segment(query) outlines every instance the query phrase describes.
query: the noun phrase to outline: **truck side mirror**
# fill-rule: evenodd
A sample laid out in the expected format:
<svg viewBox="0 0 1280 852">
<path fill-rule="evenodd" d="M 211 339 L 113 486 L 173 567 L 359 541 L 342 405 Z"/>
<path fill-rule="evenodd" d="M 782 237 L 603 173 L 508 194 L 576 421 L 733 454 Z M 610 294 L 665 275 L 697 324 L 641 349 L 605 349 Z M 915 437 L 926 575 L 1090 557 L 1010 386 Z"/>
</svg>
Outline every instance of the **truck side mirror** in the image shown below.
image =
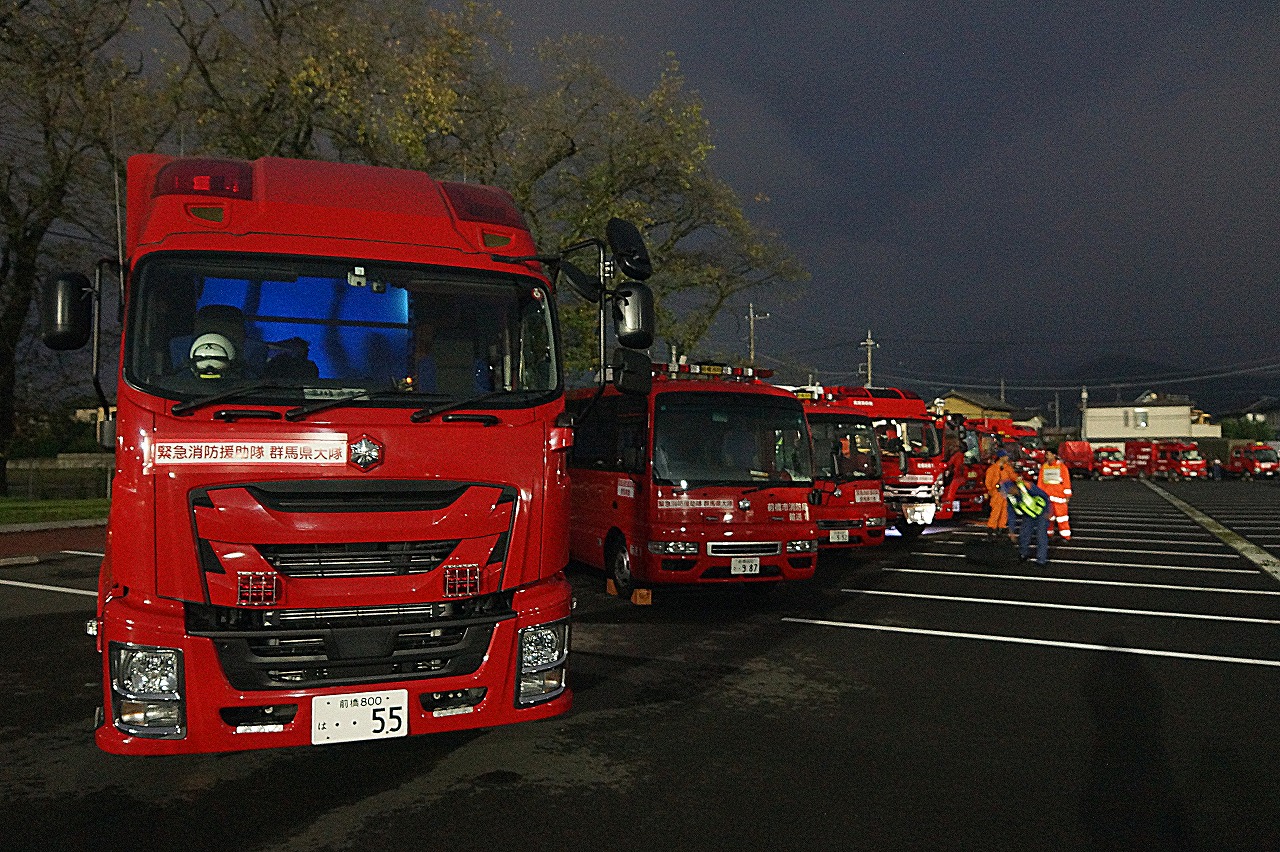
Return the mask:
<svg viewBox="0 0 1280 852">
<path fill-rule="evenodd" d="M 562 282 L 588 302 L 596 303 L 600 301 L 603 288 L 600 281 L 596 277 L 589 275 L 573 264 L 564 260 L 560 260 L 557 276 L 557 288 L 559 290 Z"/>
<path fill-rule="evenodd" d="M 652 264 L 644 240 L 637 227 L 631 222 L 617 218 L 611 218 L 606 226 L 605 236 L 615 261 L 626 276 L 637 281 L 647 280 L 652 274 Z"/>
<path fill-rule="evenodd" d="M 92 328 L 93 288 L 86 276 L 79 273 L 62 273 L 51 283 L 44 286 L 40 294 L 41 336 L 46 346 L 57 351 L 70 351 L 83 348 L 88 341 Z"/>
<path fill-rule="evenodd" d="M 652 387 L 652 365 L 648 356 L 643 352 L 630 349 L 619 348 L 615 350 L 611 366 L 614 386 L 623 393 L 634 395 L 647 395 Z"/>
<path fill-rule="evenodd" d="M 645 284 L 637 281 L 625 283 L 619 287 L 613 299 L 613 308 L 616 339 L 620 346 L 636 350 L 646 349 L 652 345 L 654 337 L 654 298 L 652 290 Z"/>
</svg>

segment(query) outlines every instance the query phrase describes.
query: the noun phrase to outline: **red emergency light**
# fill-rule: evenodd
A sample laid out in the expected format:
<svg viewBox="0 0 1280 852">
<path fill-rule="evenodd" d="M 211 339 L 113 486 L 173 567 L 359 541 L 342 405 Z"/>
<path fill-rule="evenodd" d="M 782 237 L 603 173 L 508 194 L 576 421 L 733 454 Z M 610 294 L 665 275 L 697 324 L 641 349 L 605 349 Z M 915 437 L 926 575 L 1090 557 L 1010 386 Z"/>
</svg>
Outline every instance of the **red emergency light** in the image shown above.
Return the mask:
<svg viewBox="0 0 1280 852">
<path fill-rule="evenodd" d="M 180 194 L 245 199 L 252 199 L 252 165 L 246 161 L 199 159 L 175 161 L 163 167 L 157 176 L 154 196 Z"/>
<path fill-rule="evenodd" d="M 528 226 L 510 194 L 500 188 L 457 182 L 441 182 L 441 186 L 456 215 L 462 220 L 471 222 L 495 224 L 527 231 Z"/>
<path fill-rule="evenodd" d="M 670 364 L 652 363 L 653 373 L 657 377 L 678 378 L 694 378 L 723 379 L 743 381 L 773 377 L 773 370 L 767 368 L 739 367 L 717 364 L 690 363 Z"/>
</svg>

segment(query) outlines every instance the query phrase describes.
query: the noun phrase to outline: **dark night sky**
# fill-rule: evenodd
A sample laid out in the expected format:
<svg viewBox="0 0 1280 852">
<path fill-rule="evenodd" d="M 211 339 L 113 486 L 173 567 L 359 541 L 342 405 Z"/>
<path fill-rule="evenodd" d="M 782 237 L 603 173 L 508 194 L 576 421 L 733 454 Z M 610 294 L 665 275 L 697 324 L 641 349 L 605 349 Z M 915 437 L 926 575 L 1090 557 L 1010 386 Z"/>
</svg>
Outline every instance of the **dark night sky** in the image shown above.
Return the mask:
<svg viewBox="0 0 1280 852">
<path fill-rule="evenodd" d="M 853 380 L 868 327 L 879 342 L 875 370 L 906 384 L 1018 380 L 1043 384 L 1074 380 L 1082 366 L 1109 360 L 1117 378 L 1163 372 L 1205 371 L 1280 361 L 1277 285 L 1280 272 L 1280 11 L 1274 2 L 1195 3 L 773 3 L 649 1 L 607 5 L 578 0 L 498 0 L 522 41 L 576 30 L 620 37 L 636 90 L 652 84 L 668 50 L 680 61 L 688 86 L 704 100 L 716 147 L 712 166 L 742 197 L 753 220 L 777 232 L 813 275 L 798 301 L 758 296 L 757 307 L 773 314 L 756 326 L 761 363 L 805 364 L 830 383 Z M 717 346 L 746 354 L 745 303 L 715 329 Z M 1261 381 L 1280 386 L 1280 368 Z"/>
</svg>

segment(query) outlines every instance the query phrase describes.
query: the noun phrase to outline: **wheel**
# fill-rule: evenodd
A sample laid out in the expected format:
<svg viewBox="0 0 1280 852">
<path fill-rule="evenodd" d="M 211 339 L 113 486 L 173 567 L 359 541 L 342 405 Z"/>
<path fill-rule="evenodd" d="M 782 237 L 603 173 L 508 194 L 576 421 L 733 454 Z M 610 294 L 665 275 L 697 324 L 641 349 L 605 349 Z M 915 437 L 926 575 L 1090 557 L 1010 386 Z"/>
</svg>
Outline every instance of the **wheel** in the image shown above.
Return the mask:
<svg viewBox="0 0 1280 852">
<path fill-rule="evenodd" d="M 901 519 L 895 522 L 895 527 L 904 539 L 911 540 L 917 538 L 923 533 L 925 526 L 917 524 L 911 524 Z"/>
<path fill-rule="evenodd" d="M 609 577 L 613 580 L 619 596 L 629 601 L 635 588 L 635 579 L 631 570 L 629 553 L 624 540 L 615 542 L 611 549 L 608 564 Z"/>
<path fill-rule="evenodd" d="M 1169 482 L 1175 482 L 1179 481 L 1179 475 L 1175 472 L 1170 471 L 1167 478 Z"/>
<path fill-rule="evenodd" d="M 1240 477 L 1242 481 L 1250 481 L 1252 478 L 1252 474 L 1248 471 L 1244 471 Z"/>
<path fill-rule="evenodd" d="M 1100 481 L 1102 477 L 1100 471 L 1092 471 L 1091 477 L 1093 481 Z"/>
</svg>

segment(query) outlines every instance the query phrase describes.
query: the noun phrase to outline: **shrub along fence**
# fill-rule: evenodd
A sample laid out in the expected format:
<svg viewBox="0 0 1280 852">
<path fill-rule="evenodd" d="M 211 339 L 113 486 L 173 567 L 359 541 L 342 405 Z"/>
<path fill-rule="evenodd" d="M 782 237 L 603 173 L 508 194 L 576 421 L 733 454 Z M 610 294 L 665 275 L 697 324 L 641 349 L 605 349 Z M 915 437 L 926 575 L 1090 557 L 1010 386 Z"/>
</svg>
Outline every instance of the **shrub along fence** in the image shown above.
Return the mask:
<svg viewBox="0 0 1280 852">
<path fill-rule="evenodd" d="M 12 459 L 7 462 L 7 474 L 10 498 L 32 500 L 101 498 L 110 496 L 110 484 L 114 469 L 114 453 L 66 453 L 53 458 Z"/>
</svg>

